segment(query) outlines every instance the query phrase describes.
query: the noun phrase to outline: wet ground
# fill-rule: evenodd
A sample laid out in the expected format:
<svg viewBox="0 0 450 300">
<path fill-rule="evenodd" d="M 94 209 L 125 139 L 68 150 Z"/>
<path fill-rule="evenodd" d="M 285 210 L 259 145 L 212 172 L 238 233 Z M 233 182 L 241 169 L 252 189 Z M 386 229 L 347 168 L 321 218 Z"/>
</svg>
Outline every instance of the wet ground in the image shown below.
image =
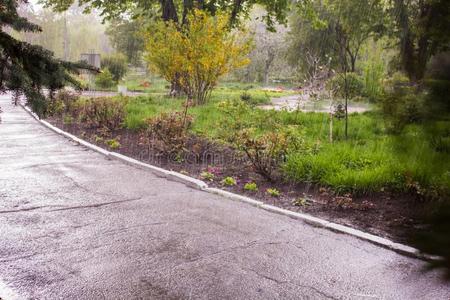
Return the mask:
<svg viewBox="0 0 450 300">
<path fill-rule="evenodd" d="M 293 111 L 298 110 L 306 112 L 323 112 L 328 113 L 334 110 L 331 100 L 319 100 L 312 98 L 307 94 L 295 94 L 297 95 L 292 95 L 275 98 L 271 98 L 271 104 L 267 105 L 261 106 L 261 108 L 266 109 L 285 110 L 289 111 Z M 361 113 L 372 109 L 369 103 L 351 102 L 348 107 L 349 113 Z"/>
<path fill-rule="evenodd" d="M 0 105 L 3 109 L 0 135 L 0 299 L 41 299 L 245 299 L 450 299 L 450 287 L 440 280 L 438 272 L 422 273 L 424 262 L 406 257 L 352 237 L 309 226 L 305 223 L 206 193 L 155 176 L 151 173 L 107 159 L 67 140 L 43 127 L 18 107 L 12 106 L 8 97 L 0 95 Z"/>
</svg>

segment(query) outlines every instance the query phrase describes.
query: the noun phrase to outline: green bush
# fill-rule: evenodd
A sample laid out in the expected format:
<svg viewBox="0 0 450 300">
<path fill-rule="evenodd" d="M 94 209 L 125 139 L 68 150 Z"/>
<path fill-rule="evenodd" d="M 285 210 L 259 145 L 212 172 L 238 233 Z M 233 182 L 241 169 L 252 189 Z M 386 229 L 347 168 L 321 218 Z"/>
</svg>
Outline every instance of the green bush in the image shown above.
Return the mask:
<svg viewBox="0 0 450 300">
<path fill-rule="evenodd" d="M 250 161 L 254 168 L 255 172 L 261 175 L 269 181 L 274 179 L 274 173 L 278 170 L 281 163 L 285 161 L 286 155 L 290 152 L 298 151 L 303 147 L 304 143 L 301 133 L 298 128 L 292 126 L 288 126 L 260 135 L 257 134 L 255 128 L 245 129 L 235 133 L 235 137 L 232 142 L 235 147 L 244 153 Z"/>
<path fill-rule="evenodd" d="M 120 148 L 121 146 L 120 142 L 115 139 L 109 139 L 111 140 L 107 140 L 106 143 L 109 147 L 113 150 Z"/>
<path fill-rule="evenodd" d="M 71 125 L 73 122 L 73 117 L 69 115 L 65 115 L 63 118 L 63 123 L 66 125 Z"/>
<path fill-rule="evenodd" d="M 64 103 L 56 98 L 53 99 L 46 102 L 45 111 L 44 115 L 47 116 L 60 116 L 63 114 L 64 110 Z"/>
<path fill-rule="evenodd" d="M 213 173 L 206 171 L 205 171 L 200 174 L 201 179 L 209 181 L 214 181 L 215 175 Z"/>
<path fill-rule="evenodd" d="M 425 96 L 417 90 L 417 87 L 411 84 L 408 79 L 400 74 L 395 74 L 390 80 L 386 81 L 386 88 L 383 97 L 380 98 L 380 103 L 381 111 L 385 120 L 386 125 L 389 130 L 394 133 L 398 133 L 402 131 L 405 126 L 413 123 L 417 123 L 422 120 L 426 110 L 425 107 Z"/>
<path fill-rule="evenodd" d="M 254 192 L 258 191 L 258 187 L 256 183 L 252 182 L 250 183 L 246 183 L 244 186 L 244 190 L 252 192 Z"/>
<path fill-rule="evenodd" d="M 358 97 L 364 96 L 364 84 L 360 77 L 355 73 L 348 73 L 346 74 L 338 74 L 330 79 L 327 83 L 328 89 L 331 90 L 334 96 L 339 98 L 344 99 L 347 93 L 348 99 L 354 99 Z"/>
<path fill-rule="evenodd" d="M 267 194 L 273 197 L 280 197 L 281 193 L 277 189 L 273 188 L 268 188 L 266 191 Z"/>
<path fill-rule="evenodd" d="M 95 83 L 97 87 L 108 89 L 106 88 L 111 88 L 116 84 L 111 73 L 108 69 L 103 69 L 101 73 L 96 76 Z"/>
<path fill-rule="evenodd" d="M 240 95 L 240 99 L 245 102 L 247 103 L 250 102 L 251 98 L 252 98 L 250 94 L 246 91 L 245 91 Z"/>
<path fill-rule="evenodd" d="M 222 184 L 225 186 L 235 186 L 237 184 L 236 180 L 232 177 L 227 177 L 222 180 Z"/>
<path fill-rule="evenodd" d="M 55 95 L 56 100 L 63 104 L 63 111 L 61 112 L 68 113 L 75 113 L 76 111 L 76 102 L 79 98 L 79 94 L 66 90 L 61 90 Z"/>
<path fill-rule="evenodd" d="M 127 60 L 125 56 L 120 54 L 114 54 L 116 55 L 104 56 L 102 59 L 101 66 L 102 64 L 102 69 L 107 70 L 111 73 L 113 81 L 117 83 L 120 80 L 125 76 L 128 70 L 127 64 Z"/>
</svg>

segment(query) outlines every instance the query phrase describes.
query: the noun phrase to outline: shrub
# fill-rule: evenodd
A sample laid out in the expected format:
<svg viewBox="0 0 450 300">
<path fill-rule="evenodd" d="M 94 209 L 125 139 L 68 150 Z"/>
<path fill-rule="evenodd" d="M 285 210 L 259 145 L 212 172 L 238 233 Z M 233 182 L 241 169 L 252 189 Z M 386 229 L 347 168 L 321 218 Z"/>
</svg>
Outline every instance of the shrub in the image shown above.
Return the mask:
<svg viewBox="0 0 450 300">
<path fill-rule="evenodd" d="M 222 184 L 226 186 L 235 186 L 237 184 L 236 180 L 232 177 L 227 177 L 222 180 Z"/>
<path fill-rule="evenodd" d="M 384 95 L 380 100 L 381 110 L 384 117 L 387 128 L 392 132 L 399 133 L 406 125 L 419 122 L 422 118 L 425 111 L 424 95 L 418 93 L 415 86 L 411 85 L 407 79 L 396 74 L 393 78 L 386 82 L 386 89 Z"/>
<path fill-rule="evenodd" d="M 328 87 L 336 97 L 344 99 L 347 93 L 347 99 L 353 99 L 359 96 L 364 96 L 364 84 L 360 77 L 355 73 L 347 73 L 346 76 L 341 74 L 333 77 L 327 82 Z"/>
<path fill-rule="evenodd" d="M 188 130 L 192 124 L 193 118 L 185 112 L 179 112 L 163 113 L 160 115 L 147 121 L 148 125 L 147 136 L 150 141 L 155 145 L 159 146 L 165 153 L 173 152 L 178 154 L 185 151 L 185 146 L 189 137 Z"/>
<path fill-rule="evenodd" d="M 240 99 L 244 102 L 248 103 L 250 102 L 252 98 L 250 94 L 249 93 L 245 91 L 246 92 L 244 92 L 240 95 Z"/>
<path fill-rule="evenodd" d="M 126 114 L 125 108 L 127 101 L 122 98 L 119 100 L 112 98 L 108 98 L 92 98 L 87 100 L 83 102 L 81 109 L 81 113 L 80 117 L 82 121 L 89 126 L 93 127 L 100 128 L 111 131 L 117 130 L 121 128 L 123 124 Z"/>
<path fill-rule="evenodd" d="M 71 125 L 73 122 L 73 117 L 69 115 L 65 115 L 63 119 L 63 123 L 66 125 Z"/>
<path fill-rule="evenodd" d="M 257 173 L 261 175 L 269 181 L 273 180 L 274 172 L 279 169 L 281 163 L 285 161 L 286 155 L 291 151 L 298 151 L 303 147 L 304 143 L 297 127 L 293 126 L 288 126 L 264 134 L 258 135 L 254 129 L 245 129 L 235 134 L 234 144 L 239 150 L 245 153 Z"/>
<path fill-rule="evenodd" d="M 114 55 L 106 56 L 102 58 L 102 69 L 107 70 L 111 73 L 113 82 L 117 82 L 123 78 L 127 72 L 127 60 L 125 56 L 120 54 L 116 54 Z"/>
<path fill-rule="evenodd" d="M 250 51 L 250 42 L 241 37 L 237 38 L 236 32 L 229 30 L 230 19 L 227 15 L 218 13 L 213 17 L 204 11 L 194 9 L 189 15 L 185 26 L 180 30 L 179 26 L 172 22 L 158 22 L 146 36 L 146 46 L 147 54 L 145 58 L 152 70 L 158 73 L 173 85 L 181 88 L 184 93 L 198 105 L 206 103 L 212 90 L 216 85 L 219 77 L 228 73 L 232 70 L 250 63 L 247 55 Z"/>
<path fill-rule="evenodd" d="M 268 188 L 266 191 L 267 194 L 273 197 L 279 197 L 281 195 L 280 191 L 276 190 L 278 189 L 272 188 Z"/>
<path fill-rule="evenodd" d="M 242 101 L 236 100 L 234 101 L 224 101 L 219 103 L 217 107 L 218 110 L 221 114 L 219 130 L 219 135 L 224 141 L 232 143 L 236 137 L 235 133 L 244 129 L 249 128 L 254 126 L 254 118 L 251 117 L 254 113 L 249 105 Z"/>
<path fill-rule="evenodd" d="M 308 205 L 308 200 L 305 198 L 299 198 L 295 199 L 292 203 L 292 205 L 296 206 L 303 207 Z"/>
<path fill-rule="evenodd" d="M 385 74 L 384 65 L 380 58 L 381 58 L 381 54 L 373 60 L 369 60 L 364 67 L 363 73 L 364 79 L 364 93 L 371 102 L 376 102 L 381 96 L 383 92 L 383 84 L 382 80 Z"/>
<path fill-rule="evenodd" d="M 79 97 L 79 95 L 73 92 L 65 90 L 60 90 L 47 102 L 45 116 L 61 116 L 65 113 L 74 113 L 74 107 L 76 102 Z"/>
<path fill-rule="evenodd" d="M 63 104 L 63 109 L 65 113 L 69 113 L 74 112 L 75 109 L 76 111 L 76 102 L 79 98 L 79 94 L 66 90 L 61 90 L 56 94 L 55 99 Z"/>
<path fill-rule="evenodd" d="M 94 140 L 96 143 L 102 143 L 104 142 L 104 138 L 100 136 L 95 135 Z"/>
<path fill-rule="evenodd" d="M 110 148 L 114 150 L 120 148 L 121 146 L 121 144 L 115 139 L 109 139 L 111 140 L 107 140 L 106 143 Z"/>
<path fill-rule="evenodd" d="M 98 87 L 103 88 L 109 88 L 113 87 L 116 83 L 113 78 L 112 74 L 111 73 L 108 69 L 104 69 L 101 73 L 96 76 L 95 83 Z"/>
<path fill-rule="evenodd" d="M 61 116 L 64 111 L 64 104 L 59 100 L 55 98 L 46 103 L 45 110 L 45 116 Z"/>
<path fill-rule="evenodd" d="M 209 172 L 205 171 L 201 173 L 200 176 L 203 180 L 212 181 L 214 180 L 215 176 L 215 175 Z"/>
<path fill-rule="evenodd" d="M 249 183 L 246 183 L 244 186 L 244 190 L 252 192 L 256 192 L 258 189 L 257 184 L 253 182 Z"/>
</svg>

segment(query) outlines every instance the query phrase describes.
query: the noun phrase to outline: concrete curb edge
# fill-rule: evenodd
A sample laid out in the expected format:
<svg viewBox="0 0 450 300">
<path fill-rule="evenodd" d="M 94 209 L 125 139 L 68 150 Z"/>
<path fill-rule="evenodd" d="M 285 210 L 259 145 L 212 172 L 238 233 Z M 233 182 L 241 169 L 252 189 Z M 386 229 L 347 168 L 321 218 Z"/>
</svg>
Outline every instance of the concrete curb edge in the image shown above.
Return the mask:
<svg viewBox="0 0 450 300">
<path fill-rule="evenodd" d="M 204 182 L 195 178 L 176 172 L 167 170 L 148 164 L 142 162 L 115 152 L 111 152 L 85 141 L 52 125 L 46 121 L 42 120 L 25 105 L 20 104 L 23 109 L 27 111 L 30 115 L 44 126 L 57 133 L 89 149 L 102 154 L 111 159 L 118 160 L 130 165 L 143 169 L 149 170 L 157 176 L 163 178 L 182 183 L 190 187 L 221 196 L 228 199 L 248 204 L 261 209 L 302 221 L 310 225 L 327 229 L 337 233 L 346 234 L 396 252 L 410 257 L 428 260 L 433 260 L 437 258 L 422 254 L 418 249 L 402 244 L 346 226 L 327 221 L 307 214 L 295 212 L 274 206 L 266 204 L 260 201 L 244 196 L 216 188 L 211 188 Z"/>
</svg>

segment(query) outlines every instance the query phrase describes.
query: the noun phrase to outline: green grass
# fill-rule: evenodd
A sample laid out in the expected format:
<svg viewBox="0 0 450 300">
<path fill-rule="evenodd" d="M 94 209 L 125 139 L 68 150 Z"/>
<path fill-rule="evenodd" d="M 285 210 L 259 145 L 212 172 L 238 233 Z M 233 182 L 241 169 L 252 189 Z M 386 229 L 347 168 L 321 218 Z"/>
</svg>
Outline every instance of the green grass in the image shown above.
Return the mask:
<svg viewBox="0 0 450 300">
<path fill-rule="evenodd" d="M 145 96 L 130 98 L 130 102 L 127 107 L 128 115 L 125 123 L 126 127 L 132 130 L 142 128 L 145 124 L 145 120 L 163 112 L 178 110 L 182 110 L 185 102 L 185 98 L 173 98 L 166 96 L 167 92 L 162 86 L 161 81 L 155 89 L 155 92 Z M 212 92 L 210 100 L 208 104 L 200 107 L 194 107 L 189 111 L 195 116 L 197 121 L 194 127 L 197 132 L 207 134 L 204 129 L 213 128 L 217 127 L 214 123 L 217 117 L 216 110 L 216 104 L 222 101 L 240 99 L 244 90 L 224 87 L 219 87 Z M 265 104 L 269 103 L 271 97 L 278 97 L 292 93 L 291 91 L 281 92 L 270 92 L 254 88 L 245 91 L 251 98 L 250 104 L 254 105 Z"/>
</svg>

